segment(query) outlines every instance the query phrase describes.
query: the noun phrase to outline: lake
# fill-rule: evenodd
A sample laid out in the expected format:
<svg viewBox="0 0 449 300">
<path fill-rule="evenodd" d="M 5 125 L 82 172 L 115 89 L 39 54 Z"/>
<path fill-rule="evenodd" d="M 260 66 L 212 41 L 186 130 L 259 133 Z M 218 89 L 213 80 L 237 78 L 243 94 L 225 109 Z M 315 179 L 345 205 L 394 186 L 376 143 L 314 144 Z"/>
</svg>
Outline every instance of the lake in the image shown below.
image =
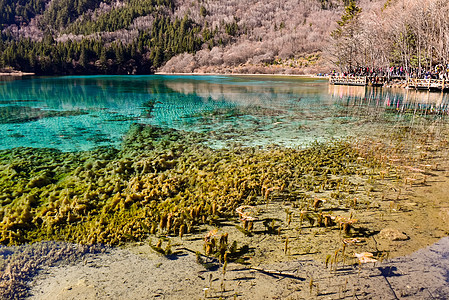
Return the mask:
<svg viewBox="0 0 449 300">
<path fill-rule="evenodd" d="M 196 252 L 196 262 L 210 265 L 224 276 L 224 268 L 218 261 L 256 266 L 293 260 L 300 264 L 313 260 L 321 264 L 319 268 L 334 275 L 353 274 L 359 283 L 360 271 L 355 253 L 372 262 L 410 254 L 447 236 L 449 215 L 447 200 L 449 142 L 448 109 L 449 100 L 446 94 L 412 90 L 329 85 L 326 78 L 254 76 L 156 76 L 102 76 L 10 78 L 0 82 L 0 252 L 0 271 L 12 278 L 19 278 L 25 287 L 37 269 L 59 262 L 72 260 L 70 252 L 55 249 L 101 249 L 105 246 L 127 245 L 144 257 L 158 254 L 174 260 Z M 423 274 L 427 263 L 413 263 L 417 274 Z M 448 243 L 445 238 L 432 251 L 439 251 Z M 431 259 L 432 263 L 447 254 L 443 251 Z M 7 270 L 18 270 L 18 275 L 10 276 Z M 18 282 L 10 281 L 9 288 L 14 289 Z M 36 264 L 29 264 L 37 254 Z M 68 244 L 41 241 L 64 241 Z M 76 248 L 73 244 L 91 245 Z M 308 267 L 314 273 L 315 263 Z"/>
<path fill-rule="evenodd" d="M 100 146 L 113 146 L 118 148 L 131 125 L 135 123 L 148 124 L 179 130 L 200 132 L 208 135 L 207 144 L 215 148 L 226 147 L 230 142 L 248 146 L 260 146 L 275 144 L 291 147 L 307 145 L 314 141 L 322 141 L 344 137 L 370 134 L 373 126 L 391 126 L 400 122 L 412 122 L 413 115 L 427 115 L 438 118 L 447 113 L 448 98 L 445 94 L 374 88 L 339 86 L 329 86 L 326 78 L 273 77 L 263 76 L 102 76 L 32 77 L 16 80 L 0 81 L 0 149 L 19 147 L 54 148 L 64 151 L 90 150 Z"/>
<path fill-rule="evenodd" d="M 335 248 L 331 241 L 340 241 L 339 230 L 322 230 L 327 227 L 343 230 L 347 237 L 356 236 L 366 239 L 366 251 L 381 246 L 369 238 L 378 234 L 388 224 L 394 224 L 401 218 L 404 233 L 415 222 L 431 228 L 419 232 L 422 237 L 394 250 L 395 255 L 405 254 L 435 240 L 445 229 L 430 224 L 445 224 L 445 217 L 436 210 L 445 201 L 445 174 L 448 145 L 447 94 L 394 89 L 329 85 L 326 78 L 255 76 L 156 76 L 118 76 L 34 77 L 2 81 L 0 85 L 0 243 L 8 245 L 45 240 L 63 240 L 77 243 L 118 245 L 132 241 L 144 241 L 152 236 L 191 234 L 203 242 L 204 234 L 215 226 L 227 231 L 241 243 L 254 243 L 246 238 L 254 230 L 260 236 L 270 235 L 263 247 L 271 248 L 278 234 L 299 235 L 291 245 L 299 245 L 312 235 L 314 240 L 306 254 L 316 258 Z M 380 256 L 389 251 L 390 244 L 384 244 Z M 431 182 L 433 190 L 429 198 L 428 186 Z M 285 254 L 279 253 L 272 258 L 279 259 Z M 264 259 L 254 254 L 253 261 Z M 237 232 L 238 225 L 246 235 Z"/>
</svg>

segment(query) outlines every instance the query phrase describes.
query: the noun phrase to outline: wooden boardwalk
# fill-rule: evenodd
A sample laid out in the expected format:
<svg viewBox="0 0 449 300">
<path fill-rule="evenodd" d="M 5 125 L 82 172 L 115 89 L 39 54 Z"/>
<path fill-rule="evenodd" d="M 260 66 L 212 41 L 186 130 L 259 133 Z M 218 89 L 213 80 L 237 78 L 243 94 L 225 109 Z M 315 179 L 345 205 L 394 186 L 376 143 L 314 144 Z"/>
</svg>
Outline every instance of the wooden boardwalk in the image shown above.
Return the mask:
<svg viewBox="0 0 449 300">
<path fill-rule="evenodd" d="M 361 86 L 368 86 L 366 85 L 375 86 L 382 86 L 386 82 L 386 78 L 381 76 L 330 76 L 329 79 L 329 83 L 335 85 L 340 85 Z"/>
<path fill-rule="evenodd" d="M 353 76 L 329 76 L 329 83 L 333 85 L 365 86 L 383 86 L 383 84 L 389 81 L 387 77 Z M 412 89 L 421 90 L 449 90 L 449 80 L 439 79 L 426 79 L 408 78 L 406 82 L 408 88 Z"/>
<path fill-rule="evenodd" d="M 420 90 L 440 90 L 442 91 L 449 88 L 449 83 L 447 80 L 441 79 L 423 79 L 409 78 L 407 81 L 407 87 L 410 88 Z"/>
<path fill-rule="evenodd" d="M 366 86 L 367 84 L 367 77 L 363 76 L 330 76 L 329 78 L 329 82 L 330 84 L 339 85 L 347 85 L 362 86 Z"/>
</svg>

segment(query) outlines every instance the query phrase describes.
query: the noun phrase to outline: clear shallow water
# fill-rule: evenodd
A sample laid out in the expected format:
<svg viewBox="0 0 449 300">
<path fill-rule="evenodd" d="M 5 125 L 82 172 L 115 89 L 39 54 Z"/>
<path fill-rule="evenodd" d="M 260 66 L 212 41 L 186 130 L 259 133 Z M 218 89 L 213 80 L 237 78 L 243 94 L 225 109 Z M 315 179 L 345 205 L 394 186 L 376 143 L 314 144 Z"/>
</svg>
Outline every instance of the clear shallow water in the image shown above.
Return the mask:
<svg viewBox="0 0 449 300">
<path fill-rule="evenodd" d="M 0 81 L 0 150 L 23 146 L 28 147 L 55 148 L 65 151 L 89 150 L 99 146 L 119 146 L 132 123 L 143 123 L 184 130 L 209 133 L 210 138 L 208 142 L 213 147 L 224 147 L 230 142 L 237 142 L 246 145 L 265 145 L 273 143 L 289 146 L 304 145 L 314 141 L 321 141 L 360 133 L 356 125 L 362 115 L 370 121 L 377 120 L 379 115 L 387 111 L 394 112 L 393 119 L 399 122 L 409 118 L 406 114 L 425 114 L 436 118 L 447 113 L 448 100 L 446 94 L 384 89 L 374 89 L 361 87 L 329 86 L 326 79 L 311 79 L 292 77 L 276 77 L 184 76 L 97 76 L 69 77 L 36 77 L 17 80 Z M 361 108 L 372 107 L 372 111 L 356 113 Z"/>
</svg>

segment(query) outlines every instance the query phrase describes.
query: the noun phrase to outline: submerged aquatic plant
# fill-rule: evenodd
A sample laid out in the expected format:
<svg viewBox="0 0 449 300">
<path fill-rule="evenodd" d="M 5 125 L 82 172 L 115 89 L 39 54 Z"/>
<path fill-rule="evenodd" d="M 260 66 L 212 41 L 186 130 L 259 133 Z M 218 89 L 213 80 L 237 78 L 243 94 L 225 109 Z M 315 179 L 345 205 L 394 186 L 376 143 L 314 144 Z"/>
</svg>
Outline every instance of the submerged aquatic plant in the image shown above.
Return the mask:
<svg viewBox="0 0 449 300">
<path fill-rule="evenodd" d="M 361 164 L 358 158 L 361 154 L 347 142 L 315 143 L 306 149 L 235 147 L 224 149 L 212 149 L 201 144 L 205 137 L 200 134 L 183 132 L 151 126 L 137 125 L 131 127 L 120 150 L 105 148 L 85 152 L 63 153 L 58 151 L 21 148 L 0 151 L 0 244 L 15 244 L 52 239 L 64 240 L 87 244 L 100 243 L 115 245 L 130 241 L 144 240 L 151 234 L 176 234 L 182 237 L 193 232 L 202 224 L 218 225 L 221 218 L 229 218 L 236 210 L 243 223 L 243 229 L 251 233 L 256 216 L 255 205 L 267 198 L 284 202 L 299 201 L 302 207 L 308 204 L 306 192 L 313 192 L 318 184 L 325 189 L 345 188 L 356 185 L 347 180 L 334 178 L 338 175 L 344 177 L 367 169 L 368 158 Z M 300 214 L 300 221 L 307 218 L 312 225 L 318 217 L 306 212 Z M 329 217 L 322 215 L 324 226 L 332 226 Z M 315 211 L 319 209 L 318 201 L 314 206 Z M 275 233 L 274 223 L 271 229 Z M 331 207 L 332 202 L 325 205 Z"/>
<path fill-rule="evenodd" d="M 30 296 L 29 288 L 34 276 L 44 267 L 48 266 L 52 266 L 62 262 L 72 263 L 82 260 L 87 255 L 106 251 L 107 248 L 97 245 L 90 246 L 82 245 L 77 245 L 61 242 L 43 242 L 30 245 L 24 245 L 17 247 L 0 247 L 0 299 L 23 299 Z"/>
<path fill-rule="evenodd" d="M 357 223 L 359 221 L 356 219 L 352 219 L 352 217 L 346 218 L 347 217 L 338 216 L 335 218 L 335 222 L 339 224 L 340 228 L 340 230 L 344 230 L 342 231 L 347 235 L 349 235 L 353 224 Z"/>
</svg>

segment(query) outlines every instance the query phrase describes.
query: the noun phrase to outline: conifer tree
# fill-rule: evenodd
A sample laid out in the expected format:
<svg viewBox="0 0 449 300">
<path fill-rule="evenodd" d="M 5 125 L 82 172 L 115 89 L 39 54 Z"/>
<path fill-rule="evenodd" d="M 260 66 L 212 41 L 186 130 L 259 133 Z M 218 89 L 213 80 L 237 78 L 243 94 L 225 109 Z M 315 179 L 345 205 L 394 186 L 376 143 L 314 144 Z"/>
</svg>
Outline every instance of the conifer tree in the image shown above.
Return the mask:
<svg viewBox="0 0 449 300">
<path fill-rule="evenodd" d="M 333 41 L 332 54 L 333 54 L 334 63 L 342 69 L 346 67 L 352 69 L 357 62 L 357 54 L 360 41 L 359 40 L 359 33 L 360 27 L 358 23 L 359 17 L 362 11 L 362 9 L 356 5 L 355 0 L 348 0 L 348 3 L 345 9 L 344 13 L 339 21 L 337 21 L 338 26 L 331 34 Z"/>
</svg>

